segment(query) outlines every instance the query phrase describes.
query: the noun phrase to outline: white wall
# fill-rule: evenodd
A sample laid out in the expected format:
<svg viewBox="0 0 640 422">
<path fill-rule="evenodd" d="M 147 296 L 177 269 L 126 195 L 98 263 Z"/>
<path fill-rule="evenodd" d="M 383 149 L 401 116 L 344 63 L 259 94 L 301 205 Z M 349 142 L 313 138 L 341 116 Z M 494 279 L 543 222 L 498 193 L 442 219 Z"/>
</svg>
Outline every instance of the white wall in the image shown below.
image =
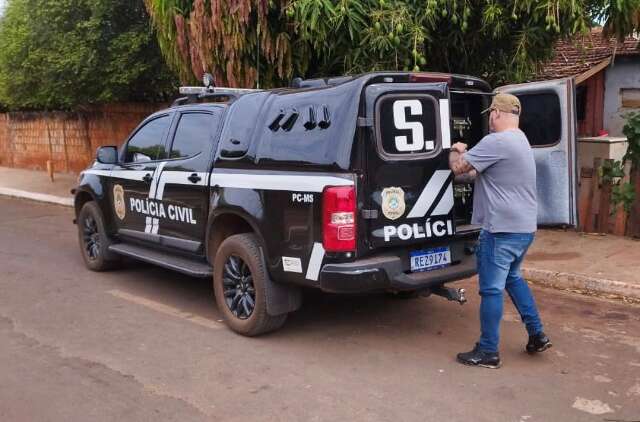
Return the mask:
<svg viewBox="0 0 640 422">
<path fill-rule="evenodd" d="M 604 129 L 608 131 L 610 136 L 623 136 L 622 131 L 625 122 L 622 115 L 631 111 L 640 111 L 640 109 L 622 108 L 620 92 L 621 88 L 640 88 L 640 56 L 631 56 L 629 57 L 619 56 L 614 59 L 613 65 L 607 68 L 605 75 L 605 85 L 604 102 L 603 125 Z"/>
</svg>

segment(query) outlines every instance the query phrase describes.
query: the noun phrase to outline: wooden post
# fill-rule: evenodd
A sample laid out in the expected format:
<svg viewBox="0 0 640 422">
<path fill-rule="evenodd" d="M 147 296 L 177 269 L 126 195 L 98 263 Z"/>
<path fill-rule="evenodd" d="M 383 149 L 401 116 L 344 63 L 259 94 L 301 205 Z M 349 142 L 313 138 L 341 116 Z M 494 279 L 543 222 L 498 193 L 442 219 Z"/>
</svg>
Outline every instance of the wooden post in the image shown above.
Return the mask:
<svg viewBox="0 0 640 422">
<path fill-rule="evenodd" d="M 582 232 L 589 232 L 589 218 L 591 211 L 594 177 L 594 168 L 582 167 L 580 175 L 579 198 L 579 213 L 579 230 Z"/>
<path fill-rule="evenodd" d="M 613 222 L 612 233 L 619 236 L 625 236 L 626 228 L 628 217 L 622 205 L 620 205 L 616 211 L 613 217 Z M 631 164 L 629 161 L 626 161 L 623 168 L 624 176 L 621 181 L 621 185 L 630 182 Z"/>
<path fill-rule="evenodd" d="M 637 168 L 632 170 L 631 175 L 631 181 L 634 186 L 636 194 L 636 198 L 629 217 L 627 227 L 627 235 L 631 237 L 640 238 L 640 169 Z"/>
<path fill-rule="evenodd" d="M 598 206 L 599 210 L 598 215 L 597 226 L 597 233 L 609 233 L 610 210 L 611 204 L 611 199 L 612 185 L 608 183 L 603 183 L 601 187 L 600 194 L 600 198 Z"/>
<path fill-rule="evenodd" d="M 47 120 L 46 122 L 47 136 L 49 153 L 50 159 L 46 161 L 47 172 L 52 183 L 53 181 L 54 183 L 53 166 L 53 152 L 51 136 L 49 122 L 50 115 L 45 115 Z"/>
<path fill-rule="evenodd" d="M 594 158 L 593 171 L 594 169 L 594 176 L 592 180 L 592 187 L 591 204 L 589 212 L 586 231 L 589 232 L 599 232 L 598 221 L 599 212 L 600 194 L 601 177 L 599 176 L 602 159 L 600 158 Z"/>
<path fill-rule="evenodd" d="M 52 160 L 47 160 L 46 162 L 47 172 L 49 176 L 51 182 L 54 182 L 54 168 Z"/>
<path fill-rule="evenodd" d="M 66 127 L 65 129 L 66 121 L 66 114 L 63 114 L 61 119 L 62 131 L 62 139 L 64 155 L 65 163 L 65 172 L 68 173 L 69 171 L 69 158 L 68 153 L 67 146 Z"/>
</svg>

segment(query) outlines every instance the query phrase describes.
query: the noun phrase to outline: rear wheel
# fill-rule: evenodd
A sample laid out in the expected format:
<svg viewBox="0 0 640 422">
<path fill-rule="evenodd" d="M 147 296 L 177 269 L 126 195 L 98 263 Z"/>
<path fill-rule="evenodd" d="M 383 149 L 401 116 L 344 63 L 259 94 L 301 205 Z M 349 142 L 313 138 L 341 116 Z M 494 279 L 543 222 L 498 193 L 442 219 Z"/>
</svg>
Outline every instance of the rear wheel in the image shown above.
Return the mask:
<svg viewBox="0 0 640 422">
<path fill-rule="evenodd" d="M 120 257 L 107 249 L 113 243 L 106 233 L 104 221 L 101 211 L 95 202 L 87 202 L 82 207 L 78 215 L 77 221 L 79 242 L 83 259 L 88 269 L 95 271 L 103 271 L 111 269 L 117 266 L 120 262 Z"/>
<path fill-rule="evenodd" d="M 232 235 L 223 241 L 216 254 L 214 264 L 214 275 L 213 282 L 217 306 L 222 313 L 227 324 L 233 331 L 246 336 L 254 336 L 278 329 L 283 325 L 287 318 L 287 314 L 272 316 L 267 313 L 265 284 L 267 275 L 256 237 L 251 233 Z"/>
</svg>

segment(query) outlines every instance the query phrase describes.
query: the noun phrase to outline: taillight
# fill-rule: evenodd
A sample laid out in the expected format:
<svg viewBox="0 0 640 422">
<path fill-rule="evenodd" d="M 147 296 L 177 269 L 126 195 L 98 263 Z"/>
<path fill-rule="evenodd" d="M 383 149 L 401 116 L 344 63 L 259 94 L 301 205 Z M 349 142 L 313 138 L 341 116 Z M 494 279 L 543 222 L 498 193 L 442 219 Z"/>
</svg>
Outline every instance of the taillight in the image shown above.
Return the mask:
<svg viewBox="0 0 640 422">
<path fill-rule="evenodd" d="M 323 246 L 326 252 L 335 252 L 354 251 L 356 248 L 356 201 L 355 188 L 352 186 L 341 186 L 337 187 L 328 187 L 323 190 Z"/>
</svg>

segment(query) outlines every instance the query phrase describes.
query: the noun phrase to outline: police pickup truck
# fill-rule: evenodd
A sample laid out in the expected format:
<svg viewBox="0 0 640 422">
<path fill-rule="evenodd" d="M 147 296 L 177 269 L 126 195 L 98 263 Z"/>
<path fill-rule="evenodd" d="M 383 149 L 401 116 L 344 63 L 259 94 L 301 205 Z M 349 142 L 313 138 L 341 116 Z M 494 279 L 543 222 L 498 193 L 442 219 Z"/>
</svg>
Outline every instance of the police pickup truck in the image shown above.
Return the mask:
<svg viewBox="0 0 640 422">
<path fill-rule="evenodd" d="M 115 267 L 124 256 L 156 264 L 195 277 L 212 277 L 216 301 L 230 329 L 249 337 L 277 329 L 301 304 L 301 286 L 337 293 L 384 291 L 402 295 L 435 293 L 463 303 L 461 291 L 443 285 L 476 273 L 474 249 L 480 228 L 470 225 L 473 184 L 455 180 L 448 166 L 448 151 L 453 141 L 462 141 L 473 147 L 488 131 L 487 119 L 481 112 L 491 101 L 490 85 L 478 78 L 448 74 L 387 72 L 326 79 L 294 80 L 291 87 L 271 90 L 233 90 L 208 86 L 182 89 L 184 95 L 171 106 L 150 116 L 139 125 L 121 147 L 99 147 L 94 165 L 82 172 L 75 194 L 75 210 L 82 256 L 88 268 L 97 272 Z M 573 104 L 573 81 L 561 80 L 502 88 L 519 96 L 523 105 L 522 125 L 536 151 L 541 224 L 575 224 L 575 168 Z"/>
</svg>

